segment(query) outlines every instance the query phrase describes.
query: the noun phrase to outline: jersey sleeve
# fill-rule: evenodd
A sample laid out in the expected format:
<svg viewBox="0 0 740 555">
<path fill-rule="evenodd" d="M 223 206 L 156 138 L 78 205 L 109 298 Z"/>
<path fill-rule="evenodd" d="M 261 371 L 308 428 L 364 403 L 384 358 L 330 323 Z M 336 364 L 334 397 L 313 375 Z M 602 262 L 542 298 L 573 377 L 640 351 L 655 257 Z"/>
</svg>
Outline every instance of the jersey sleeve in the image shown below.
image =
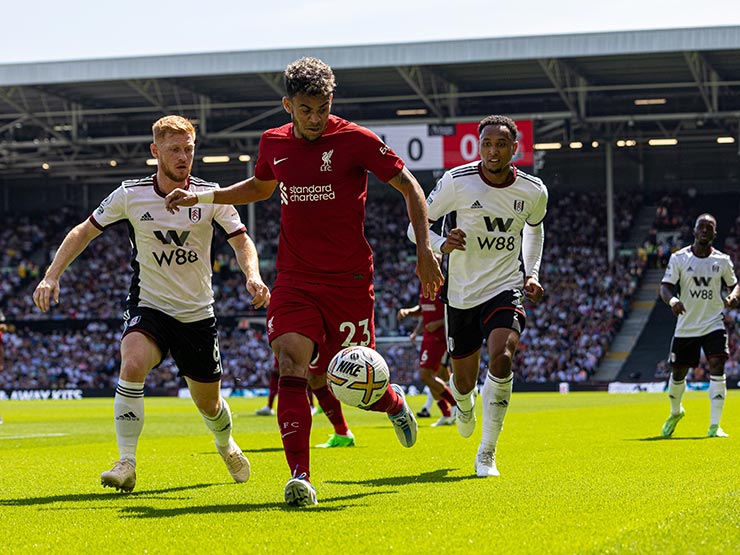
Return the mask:
<svg viewBox="0 0 740 555">
<path fill-rule="evenodd" d="M 276 179 L 273 170 L 273 168 L 269 161 L 269 142 L 266 138 L 266 134 L 263 133 L 260 139 L 258 154 L 254 170 L 254 176 L 261 181 L 272 181 Z"/>
<path fill-rule="evenodd" d="M 242 221 L 238 212 L 233 205 L 213 205 L 215 208 L 214 219 L 218 225 L 223 229 L 228 239 L 240 234 L 246 232 L 246 227 Z"/>
<path fill-rule="evenodd" d="M 731 258 L 727 257 L 727 261 L 725 265 L 724 265 L 722 278 L 727 286 L 729 288 L 733 288 L 737 283 L 737 277 L 734 268 L 733 262 Z"/>
<path fill-rule="evenodd" d="M 675 253 L 670 256 L 663 279 L 662 278 L 662 283 L 668 283 L 673 285 L 677 284 L 680 278 L 680 269 L 679 265 L 678 258 Z"/>
<path fill-rule="evenodd" d="M 123 185 L 121 185 L 111 193 L 102 201 L 97 209 L 90 215 L 89 219 L 93 225 L 102 231 L 107 227 L 121 220 L 127 219 L 127 206 L 126 191 Z"/>
<path fill-rule="evenodd" d="M 536 226 L 540 224 L 544 219 L 547 211 L 548 191 L 544 183 L 541 187 L 541 192 L 532 211 L 526 220 L 529 225 Z"/>
<path fill-rule="evenodd" d="M 436 222 L 439 219 L 454 210 L 455 190 L 453 177 L 449 171 L 444 173 L 437 183 L 435 187 L 429 194 L 427 198 L 428 216 L 430 223 Z"/>
<path fill-rule="evenodd" d="M 373 132 L 365 127 L 358 126 L 356 132 L 354 144 L 362 164 L 364 168 L 372 172 L 380 180 L 387 183 L 403 169 L 405 165 L 402 159 Z"/>
</svg>

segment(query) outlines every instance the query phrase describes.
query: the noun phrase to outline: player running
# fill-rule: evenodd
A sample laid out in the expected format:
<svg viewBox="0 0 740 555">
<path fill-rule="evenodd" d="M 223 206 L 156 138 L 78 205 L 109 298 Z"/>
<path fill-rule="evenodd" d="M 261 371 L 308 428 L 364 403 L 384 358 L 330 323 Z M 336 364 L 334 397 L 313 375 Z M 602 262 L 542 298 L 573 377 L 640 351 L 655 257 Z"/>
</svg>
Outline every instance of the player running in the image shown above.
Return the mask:
<svg viewBox="0 0 740 555">
<path fill-rule="evenodd" d="M 547 189 L 539 179 L 526 174 L 511 165 L 518 146 L 516 124 L 506 116 L 487 116 L 478 125 L 480 161 L 459 166 L 445 173 L 427 199 L 429 219 L 432 223 L 444 216 L 443 236 L 430 231 L 433 248 L 444 255 L 442 265 L 446 272 L 442 298 L 446 304 L 448 347 L 451 358 L 453 375 L 448 385 L 458 405 L 456 422 L 460 435 L 467 438 L 473 433 L 476 421 L 474 407 L 482 343 L 487 340 L 489 365 L 482 391 L 483 413 L 482 436 L 475 462 L 475 470 L 478 477 L 498 476 L 496 446 L 511 397 L 513 380 L 512 360 L 526 321 L 522 300 L 524 294 L 533 301 L 541 300 L 544 291 L 538 280 L 544 239 L 544 220 L 548 197 Z M 414 240 L 414 230 L 409 227 L 409 237 Z"/>
<path fill-rule="evenodd" d="M 431 396 L 437 403 L 443 415 L 431 427 L 436 427 L 454 424 L 455 419 L 454 412 L 456 406 L 456 402 L 442 376 L 448 376 L 446 363 L 447 359 L 447 346 L 445 330 L 445 311 L 444 304 L 438 296 L 433 299 L 428 299 L 420 293 L 419 298 L 419 304 L 413 307 L 399 309 L 397 316 L 399 320 L 409 317 L 416 317 L 419 321 L 410 336 L 412 344 L 420 334 L 422 339 L 419 355 L 419 377 L 429 390 Z"/>
<path fill-rule="evenodd" d="M 286 458 L 292 477 L 285 486 L 285 500 L 290 506 L 316 505 L 316 492 L 310 481 L 309 446 L 312 417 L 306 395 L 310 363 L 323 343 L 332 354 L 349 345 L 375 346 L 373 270 L 373 252 L 363 233 L 369 171 L 382 181 L 391 183 L 404 197 L 411 223 L 419 238 L 417 269 L 425 295 L 433 295 L 442 283 L 442 276 L 429 244 L 426 207 L 422 189 L 401 159 L 370 130 L 330 114 L 336 80 L 330 67 L 317 58 L 303 58 L 287 66 L 284 75 L 286 95 L 281 101 L 292 122 L 262 133 L 254 176 L 225 189 L 197 193 L 178 189 L 167 196 L 167 207 L 192 206 L 197 202 L 242 204 L 265 200 L 278 188 L 281 201 L 281 224 L 277 258 L 278 273 L 267 318 L 268 337 L 279 362 L 278 419 Z M 389 385 L 384 395 L 369 410 L 387 413 L 401 444 L 409 448 L 416 442 L 417 424 L 399 385 Z"/>
<path fill-rule="evenodd" d="M 136 483 L 136 450 L 144 422 L 144 387 L 147 374 L 171 354 L 208 429 L 213 433 L 217 449 L 235 482 L 246 482 L 250 475 L 250 464 L 232 437 L 232 418 L 228 403 L 220 396 L 221 364 L 213 304 L 211 250 L 214 225 L 224 230 L 246 280 L 246 289 L 253 297 L 251 304 L 258 308 L 269 305 L 270 293 L 260 275 L 256 249 L 234 206 L 204 206 L 172 214 L 164 208 L 163 198 L 177 186 L 191 191 L 212 192 L 219 186 L 190 175 L 195 147 L 195 130 L 190 121 L 179 116 L 166 116 L 154 123 L 151 152 L 158 162 L 157 172 L 149 177 L 126 181 L 106 198 L 89 218 L 71 230 L 60 245 L 52 262 L 32 295 L 36 306 L 44 312 L 59 302 L 61 277 L 66 268 L 79 256 L 91 241 L 115 223 L 126 222 L 133 250 L 131 264 L 134 271 L 124 313 L 124 329 L 120 344 L 121 366 L 114 401 L 114 420 L 120 458 L 112 469 L 101 474 L 101 485 L 126 492 L 132 491 Z"/>
<path fill-rule="evenodd" d="M 717 221 L 713 216 L 705 213 L 699 216 L 695 223 L 693 244 L 674 252 L 670 257 L 660 289 L 661 299 L 671 307 L 672 313 L 677 319 L 669 357 L 671 372 L 668 388 L 671 411 L 661 430 L 663 437 L 670 437 L 685 414 L 681 401 L 686 388 L 685 378 L 690 368 L 698 366 L 702 348 L 709 364 L 710 378 L 708 395 L 710 400 L 710 422 L 707 437 L 729 437 L 720 426 L 727 388 L 724 367 L 729 355 L 728 338 L 723 316 L 723 307 L 737 308 L 740 297 L 740 289 L 731 258 L 727 255 L 713 248 L 712 244 L 716 236 Z M 723 285 L 732 290 L 726 298 L 722 297 Z"/>
</svg>

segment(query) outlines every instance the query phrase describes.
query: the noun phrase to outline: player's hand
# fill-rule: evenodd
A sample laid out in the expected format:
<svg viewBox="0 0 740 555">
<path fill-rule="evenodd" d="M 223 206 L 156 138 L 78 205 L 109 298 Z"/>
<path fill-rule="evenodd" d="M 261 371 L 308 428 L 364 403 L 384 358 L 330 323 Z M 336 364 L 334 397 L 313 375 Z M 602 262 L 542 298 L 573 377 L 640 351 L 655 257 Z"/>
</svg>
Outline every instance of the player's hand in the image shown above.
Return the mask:
<svg viewBox="0 0 740 555">
<path fill-rule="evenodd" d="M 398 310 L 397 319 L 399 322 L 408 316 L 408 309 L 404 308 Z"/>
<path fill-rule="evenodd" d="M 465 251 L 466 241 L 466 235 L 464 231 L 458 228 L 454 228 L 448 233 L 445 241 L 442 245 L 440 249 L 445 254 L 452 252 L 454 250 L 458 250 Z"/>
<path fill-rule="evenodd" d="M 525 282 L 524 289 L 524 293 L 527 298 L 534 302 L 541 300 L 544 295 L 544 289 L 535 277 L 528 277 Z"/>
<path fill-rule="evenodd" d="M 740 300 L 739 298 L 732 295 L 728 295 L 725 300 L 725 305 L 729 308 L 735 308 L 740 304 Z"/>
<path fill-rule="evenodd" d="M 686 312 L 685 308 L 682 302 L 679 299 L 679 301 L 672 305 L 671 308 L 673 315 L 677 317 L 682 314 Z"/>
<path fill-rule="evenodd" d="M 55 305 L 59 303 L 59 293 L 60 295 L 59 281 L 51 278 L 45 277 L 37 286 L 33 294 L 33 299 L 36 306 L 43 312 L 47 312 L 50 308 L 52 301 Z"/>
<path fill-rule="evenodd" d="M 260 308 L 269 306 L 270 302 L 271 294 L 268 287 L 260 280 L 252 279 L 248 279 L 247 282 L 246 287 L 248 291 L 253 297 L 250 303 L 254 308 Z"/>
<path fill-rule="evenodd" d="M 198 203 L 197 195 L 193 192 L 182 190 L 184 189 L 177 188 L 168 194 L 165 199 L 165 208 L 171 213 L 179 211 L 179 206 L 192 206 Z"/>
<path fill-rule="evenodd" d="M 421 283 L 421 290 L 423 297 L 431 299 L 435 299 L 438 292 L 444 283 L 444 278 L 440 269 L 437 259 L 431 249 L 426 249 L 417 247 L 417 260 L 416 273 Z"/>
</svg>

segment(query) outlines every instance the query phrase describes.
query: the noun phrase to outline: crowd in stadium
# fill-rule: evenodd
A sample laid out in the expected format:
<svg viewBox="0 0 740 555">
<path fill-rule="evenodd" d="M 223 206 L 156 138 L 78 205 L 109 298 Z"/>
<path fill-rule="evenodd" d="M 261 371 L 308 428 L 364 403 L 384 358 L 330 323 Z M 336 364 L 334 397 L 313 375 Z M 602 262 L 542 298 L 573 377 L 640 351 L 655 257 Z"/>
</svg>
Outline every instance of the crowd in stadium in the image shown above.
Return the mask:
<svg viewBox="0 0 740 555">
<path fill-rule="evenodd" d="M 0 388 L 115 388 L 119 360 L 118 347 L 121 307 L 128 288 L 130 276 L 128 241 L 125 226 L 115 226 L 97 238 L 63 276 L 60 305 L 45 315 L 35 308 L 30 295 L 64 234 L 83 217 L 78 210 L 65 209 L 51 215 L 7 215 L 0 236 L 0 307 L 15 325 L 15 332 L 6 333 L 6 371 L 0 375 Z M 538 304 L 527 303 L 527 324 L 513 365 L 517 381 L 532 382 L 588 381 L 630 310 L 632 296 L 638 287 L 647 261 L 637 253 L 618 257 L 611 263 L 607 260 L 606 205 L 602 194 L 566 193 L 552 190 L 546 224 L 546 241 L 540 277 L 546 288 L 546 297 Z M 416 324 L 410 321 L 396 322 L 397 309 L 417 304 L 418 284 L 414 270 L 414 246 L 406 237 L 407 216 L 400 196 L 370 196 L 365 231 L 376 253 L 376 335 L 397 340 L 377 344 L 401 384 L 416 382 L 417 347 L 405 339 Z M 274 361 L 263 328 L 248 317 L 257 316 L 244 292 L 243 277 L 224 239 L 218 235 L 214 247 L 214 274 L 215 308 L 219 323 L 225 387 L 266 387 Z M 279 225 L 279 203 L 272 199 L 256 205 L 256 226 L 249 231 L 259 248 L 264 280 L 269 286 L 275 279 L 274 261 Z M 618 246 L 626 247 L 632 219 L 643 202 L 638 195 L 623 195 L 615 202 Z M 146 378 L 148 387 L 176 388 L 179 384 L 174 365 L 169 358 Z M 733 357 L 727 364 L 727 376 L 740 374 L 738 336 L 739 310 L 727 313 Z M 736 222 L 719 222 L 732 227 L 724 245 L 716 245 L 734 256 L 737 268 L 740 258 L 740 216 Z M 50 318 L 56 322 L 53 331 L 39 329 L 29 324 Z M 685 227 L 685 219 L 677 218 L 670 226 Z M 702 368 L 695 370 L 695 378 L 701 378 Z"/>
</svg>

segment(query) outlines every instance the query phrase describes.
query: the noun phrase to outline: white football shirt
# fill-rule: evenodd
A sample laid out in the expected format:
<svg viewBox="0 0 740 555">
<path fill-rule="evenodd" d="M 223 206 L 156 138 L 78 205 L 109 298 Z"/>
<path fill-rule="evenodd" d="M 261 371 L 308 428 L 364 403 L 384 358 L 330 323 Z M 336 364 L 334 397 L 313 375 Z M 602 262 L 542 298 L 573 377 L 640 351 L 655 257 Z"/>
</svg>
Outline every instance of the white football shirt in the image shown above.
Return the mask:
<svg viewBox="0 0 740 555">
<path fill-rule="evenodd" d="M 678 316 L 674 334 L 677 337 L 700 337 L 717 330 L 724 329 L 723 314 L 724 302 L 722 294 L 722 282 L 731 289 L 737 282 L 731 257 L 713 248 L 707 257 L 702 258 L 695 255 L 690 245 L 671 254 L 662 282 L 677 285 L 679 290 L 678 295 L 685 308 L 686 312 Z"/>
<path fill-rule="evenodd" d="M 105 199 L 90 217 L 90 221 L 101 230 L 122 220 L 127 223 L 132 249 L 131 265 L 133 272 L 129 293 L 125 303 L 127 307 L 139 306 L 157 309 L 183 322 L 193 322 L 214 316 L 213 304 L 211 247 L 215 225 L 220 226 L 228 239 L 246 231 L 237 211 L 232 205 L 201 204 L 191 207 L 184 207 L 171 215 L 165 208 L 165 194 L 158 188 L 155 175 L 141 179 L 125 181 Z M 190 176 L 187 189 L 195 192 L 216 189 L 217 184 Z"/>
<path fill-rule="evenodd" d="M 447 170 L 427 199 L 429 221 L 434 222 L 444 216 L 443 236 L 430 231 L 432 244 L 437 252 L 449 229 L 460 228 L 466 233 L 466 251 L 455 250 L 444 256 L 442 267 L 446 279 L 441 297 L 452 307 L 462 309 L 472 308 L 492 298 L 503 291 L 522 288 L 524 284 L 524 268 L 521 259 L 522 231 L 526 223 L 533 226 L 541 223 L 546 213 L 548 192 L 542 181 L 515 168 L 513 182 L 503 185 L 490 184 L 482 175 L 478 161 Z"/>
</svg>

